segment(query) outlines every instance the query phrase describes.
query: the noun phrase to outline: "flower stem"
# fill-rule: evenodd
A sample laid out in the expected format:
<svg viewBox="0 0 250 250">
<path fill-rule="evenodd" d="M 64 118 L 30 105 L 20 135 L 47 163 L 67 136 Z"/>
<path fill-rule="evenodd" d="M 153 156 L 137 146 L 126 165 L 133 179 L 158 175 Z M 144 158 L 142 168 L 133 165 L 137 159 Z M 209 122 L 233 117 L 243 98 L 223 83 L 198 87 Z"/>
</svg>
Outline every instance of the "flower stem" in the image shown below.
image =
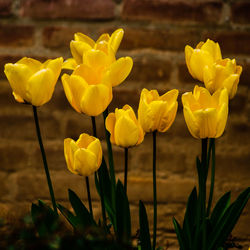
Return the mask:
<svg viewBox="0 0 250 250">
<path fill-rule="evenodd" d="M 208 203 L 207 210 L 207 218 L 210 214 L 210 211 L 212 203 L 214 187 L 215 173 L 215 138 L 211 138 L 210 141 L 212 149 L 212 162 L 211 171 L 211 175 L 210 190 Z"/>
<path fill-rule="evenodd" d="M 53 188 L 52 184 L 48 167 L 45 151 L 43 145 L 40 129 L 39 125 L 39 121 L 37 113 L 37 109 L 36 106 L 32 106 L 33 110 L 34 117 L 36 128 L 36 129 L 38 140 L 40 147 L 41 152 L 44 165 L 44 168 L 46 176 L 49 189 L 50 194 L 53 207 L 56 214 L 58 214 L 56 204 Z"/>
<path fill-rule="evenodd" d="M 124 148 L 124 188 L 126 195 L 127 193 L 127 180 L 128 164 L 128 148 Z"/>
<path fill-rule="evenodd" d="M 106 216 L 104 200 L 103 187 L 103 181 L 101 172 L 102 170 L 101 171 L 102 166 L 97 170 L 100 184 L 100 191 L 101 205 L 103 221 L 104 226 L 106 229 Z M 95 117 L 93 116 L 91 116 L 92 123 L 93 135 L 95 137 L 97 137 L 96 122 Z"/>
<path fill-rule="evenodd" d="M 153 134 L 153 196 L 154 212 L 153 233 L 153 248 L 151 249 L 155 250 L 156 244 L 156 240 L 157 222 L 157 198 L 156 175 L 156 135 L 157 131 L 154 131 Z"/>
<path fill-rule="evenodd" d="M 93 217 L 93 215 L 92 204 L 90 191 L 89 180 L 88 176 L 86 176 L 85 179 L 87 191 L 88 200 L 89 206 L 89 210 L 92 217 Z"/>
</svg>

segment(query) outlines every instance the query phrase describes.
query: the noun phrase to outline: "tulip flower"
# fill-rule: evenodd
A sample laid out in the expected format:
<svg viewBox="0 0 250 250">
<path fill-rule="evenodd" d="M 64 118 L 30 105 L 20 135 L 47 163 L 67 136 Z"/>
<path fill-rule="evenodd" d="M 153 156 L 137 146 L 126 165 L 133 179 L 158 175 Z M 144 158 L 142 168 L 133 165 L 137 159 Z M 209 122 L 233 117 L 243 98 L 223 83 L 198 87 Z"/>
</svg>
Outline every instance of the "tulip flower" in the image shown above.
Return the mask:
<svg viewBox="0 0 250 250">
<path fill-rule="evenodd" d="M 204 80 L 204 67 L 208 66 L 212 66 L 215 62 L 222 59 L 221 52 L 219 45 L 219 44 L 214 42 L 214 41 L 207 39 L 206 43 L 202 42 L 201 42 L 197 45 L 195 49 L 194 49 L 188 45 L 185 48 L 185 57 L 187 66 L 189 71 L 193 78 L 197 79 L 203 82 Z"/>
<path fill-rule="evenodd" d="M 227 58 L 218 61 L 211 66 L 206 66 L 204 69 L 204 83 L 206 87 L 210 92 L 210 93 L 214 93 L 217 89 L 224 88 L 224 86 L 227 90 L 229 94 L 229 98 L 232 99 L 235 95 L 236 94 L 240 76 L 242 71 L 242 67 L 238 65 L 236 65 L 236 63 L 235 59 L 231 60 Z"/>
<path fill-rule="evenodd" d="M 113 32 L 111 36 L 108 35 L 110 34 L 105 33 L 100 36 L 96 42 L 89 37 L 84 34 L 80 33 L 79 32 L 74 35 L 74 39 L 70 43 L 70 48 L 73 58 L 70 58 L 63 63 L 63 68 L 69 69 L 73 69 L 74 70 L 77 66 L 78 65 L 84 63 L 84 59 L 83 56 L 86 51 L 92 49 L 101 51 L 105 53 L 107 57 L 108 65 L 112 64 L 115 60 L 115 55 L 122 39 L 124 33 L 123 29 L 117 29 L 117 30 Z"/>
<path fill-rule="evenodd" d="M 96 116 L 102 113 L 107 107 L 110 103 L 112 99 L 112 86 L 115 86 L 121 83 L 127 77 L 131 70 L 133 62 L 130 57 L 125 57 L 121 58 L 108 66 L 108 59 L 104 52 L 96 50 L 88 50 L 84 55 L 84 61 L 85 63 L 78 66 L 71 75 L 64 74 L 62 77 L 62 81 L 65 93 L 68 100 L 72 106 L 76 111 L 80 113 L 84 113 L 90 116 Z"/>
<path fill-rule="evenodd" d="M 212 96 L 206 88 L 195 86 L 193 93 L 189 92 L 183 94 L 182 97 L 183 108 L 185 120 L 188 128 L 193 137 L 198 138 L 216 138 L 221 136 L 224 130 L 227 121 L 228 113 L 228 94 L 226 88 L 217 90 Z"/>
<path fill-rule="evenodd" d="M 102 149 L 100 141 L 96 138 L 84 133 L 80 135 L 79 140 L 75 141 L 69 137 L 64 140 L 64 154 L 68 169 L 73 173 L 83 176 L 89 176 L 99 169 L 102 161 Z"/>
<path fill-rule="evenodd" d="M 110 133 L 111 134 L 110 139 L 112 143 L 125 148 L 131 147 L 139 144 L 143 141 L 144 137 L 144 133 L 142 128 L 138 121 L 132 108 L 128 105 L 123 105 L 125 106 L 121 109 L 116 108 L 114 113 L 110 113 L 106 119 L 105 124 L 107 129 Z"/>
<path fill-rule="evenodd" d="M 156 89 L 150 91 L 144 88 L 141 93 L 140 101 L 139 105 L 138 114 L 138 120 L 142 127 L 145 132 L 152 132 L 156 130 L 160 132 L 166 132 L 172 124 L 175 118 L 177 110 L 178 105 L 177 100 L 178 94 L 178 90 L 175 89 L 168 92 L 161 96 L 160 97 Z"/>
<path fill-rule="evenodd" d="M 15 64 L 7 63 L 4 71 L 7 78 L 13 91 L 13 95 L 16 101 L 22 103 L 28 103 L 34 106 L 40 106 L 48 102 L 51 98 L 57 81 L 60 74 L 63 61 L 62 57 L 55 59 L 54 60 L 50 59 L 43 63 L 31 58 L 24 57 Z"/>
</svg>

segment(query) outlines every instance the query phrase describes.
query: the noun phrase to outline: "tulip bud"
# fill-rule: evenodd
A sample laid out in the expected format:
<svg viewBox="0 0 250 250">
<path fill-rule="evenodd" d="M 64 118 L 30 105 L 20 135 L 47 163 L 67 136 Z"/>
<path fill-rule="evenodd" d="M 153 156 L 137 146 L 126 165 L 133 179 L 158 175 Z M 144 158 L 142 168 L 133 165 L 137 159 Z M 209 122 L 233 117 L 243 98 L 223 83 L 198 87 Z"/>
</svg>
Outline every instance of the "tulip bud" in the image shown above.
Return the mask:
<svg viewBox="0 0 250 250">
<path fill-rule="evenodd" d="M 92 174 L 99 169 L 102 161 L 102 149 L 100 141 L 96 138 L 84 133 L 80 135 L 79 140 L 75 141 L 69 137 L 64 140 L 64 153 L 66 162 L 68 168 L 72 173 L 84 176 L 88 176 Z"/>
<path fill-rule="evenodd" d="M 166 132 L 172 124 L 175 118 L 177 110 L 178 105 L 177 100 L 178 94 L 178 90 L 175 89 L 168 92 L 161 96 L 160 97 L 156 89 L 150 91 L 144 88 L 141 93 L 140 101 L 139 105 L 138 114 L 138 120 L 142 127 L 145 132 L 152 132 L 156 130 L 160 132 Z"/>
<path fill-rule="evenodd" d="M 9 63 L 5 64 L 5 69 L 4 71 L 13 91 L 13 94 L 16 101 L 22 103 L 27 103 L 31 104 L 35 106 L 41 106 L 46 103 L 51 99 L 57 81 L 60 74 L 63 61 L 62 57 L 55 59 L 54 60 L 50 59 L 43 63 L 31 58 L 24 57 L 15 64 Z"/>
<path fill-rule="evenodd" d="M 213 65 L 213 63 L 217 61 L 222 59 L 221 52 L 220 48 L 218 43 L 216 43 L 211 40 L 207 39 L 206 43 L 202 42 L 201 42 L 197 45 L 195 49 L 194 49 L 188 45 L 185 48 L 185 57 L 187 66 L 189 71 L 193 78 L 197 79 L 203 82 L 203 75 L 204 67 Z"/>
<path fill-rule="evenodd" d="M 115 113 L 110 113 L 106 119 L 105 124 L 107 129 L 110 133 L 111 134 L 110 139 L 112 143 L 125 148 L 131 147 L 139 144 L 143 141 L 144 137 L 144 133 L 142 128 L 138 121 L 137 120 L 135 114 L 133 110 L 129 105 L 125 105 L 122 109 L 118 109 L 118 108 L 115 109 Z"/>
<path fill-rule="evenodd" d="M 211 66 L 206 66 L 204 69 L 204 83 L 207 89 L 212 93 L 221 88 L 226 88 L 228 92 L 229 96 L 231 100 L 235 95 L 236 94 L 240 76 L 242 71 L 242 67 L 237 65 L 235 59 L 231 60 L 227 58 L 226 59 L 220 60 L 215 63 Z"/>
<path fill-rule="evenodd" d="M 193 137 L 198 138 L 216 138 L 221 136 L 225 128 L 227 120 L 228 114 L 228 94 L 226 88 L 217 90 L 212 96 L 206 88 L 195 86 L 193 93 L 191 92 L 184 93 L 182 96 L 183 110 L 186 123 L 189 130 Z"/>
</svg>

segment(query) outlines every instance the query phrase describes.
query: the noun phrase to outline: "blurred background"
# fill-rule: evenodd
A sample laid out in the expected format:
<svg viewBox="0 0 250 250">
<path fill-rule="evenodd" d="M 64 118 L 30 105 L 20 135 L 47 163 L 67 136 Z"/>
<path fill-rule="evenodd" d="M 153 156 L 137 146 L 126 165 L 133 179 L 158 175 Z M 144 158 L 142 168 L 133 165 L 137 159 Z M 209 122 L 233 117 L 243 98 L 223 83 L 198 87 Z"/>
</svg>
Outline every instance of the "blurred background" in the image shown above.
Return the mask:
<svg viewBox="0 0 250 250">
<path fill-rule="evenodd" d="M 118 28 L 123 28 L 125 32 L 117 57 L 130 56 L 135 60 L 132 72 L 126 81 L 114 89 L 114 97 L 109 110 L 113 112 L 116 107 L 120 108 L 127 103 L 137 110 L 141 88 L 156 89 L 162 94 L 171 89 L 176 88 L 180 91 L 178 112 L 175 122 L 167 132 L 158 136 L 157 152 L 158 156 L 157 169 L 158 201 L 158 237 L 161 244 L 173 248 L 177 245 L 172 223 L 173 216 L 182 221 L 186 200 L 196 182 L 195 158 L 200 152 L 200 141 L 190 136 L 182 113 L 181 94 L 187 91 L 192 91 L 195 84 L 200 84 L 190 76 L 185 65 L 184 48 L 187 44 L 193 47 L 198 43 L 209 38 L 219 42 L 223 57 L 235 58 L 237 63 L 244 66 L 237 95 L 230 103 L 230 112 L 226 129 L 224 135 L 216 141 L 217 155 L 215 200 L 227 191 L 232 190 L 232 199 L 235 199 L 240 192 L 249 185 L 250 168 L 249 139 L 250 124 L 249 119 L 250 107 L 248 86 L 250 81 L 250 0 L 242 0 L 98 0 L 0 0 L 0 184 L 0 217 L 10 220 L 21 217 L 29 212 L 31 203 L 41 199 L 49 202 L 49 195 L 33 119 L 32 106 L 15 103 L 11 90 L 3 72 L 5 63 L 14 62 L 25 56 L 44 60 L 61 56 L 65 59 L 71 57 L 69 46 L 75 32 L 81 32 L 97 39 L 100 34 L 106 32 L 111 33 Z M 90 118 L 73 110 L 65 97 L 60 80 L 51 101 L 38 109 L 38 113 L 46 152 L 57 201 L 67 206 L 67 189 L 71 188 L 86 202 L 86 195 L 84 178 L 72 174 L 67 170 L 63 152 L 63 141 L 67 136 L 76 139 L 83 132 L 92 133 Z M 129 151 L 128 195 L 131 202 L 131 211 L 133 222 L 133 235 L 138 227 L 138 199 L 145 201 L 150 220 L 150 225 L 152 229 L 152 176 L 151 133 L 141 145 Z M 235 229 L 233 234 L 246 249 L 250 241 L 250 204 L 248 204 Z M 123 180 L 123 150 L 113 146 L 115 158 L 117 176 Z M 96 217 L 100 216 L 100 204 L 91 178 L 92 193 Z M 101 115 L 96 119 L 99 138 L 104 139 L 103 122 Z M 106 146 L 103 140 L 104 152 Z"/>
</svg>

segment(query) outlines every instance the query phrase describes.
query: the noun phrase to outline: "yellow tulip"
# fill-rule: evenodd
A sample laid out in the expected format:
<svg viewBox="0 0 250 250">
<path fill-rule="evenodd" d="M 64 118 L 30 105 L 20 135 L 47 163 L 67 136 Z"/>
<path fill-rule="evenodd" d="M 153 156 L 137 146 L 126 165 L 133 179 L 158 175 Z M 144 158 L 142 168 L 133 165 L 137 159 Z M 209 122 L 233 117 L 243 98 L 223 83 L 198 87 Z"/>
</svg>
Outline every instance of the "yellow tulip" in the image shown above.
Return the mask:
<svg viewBox="0 0 250 250">
<path fill-rule="evenodd" d="M 201 42 L 197 45 L 195 49 L 194 49 L 188 45 L 185 48 L 185 58 L 188 69 L 193 78 L 203 81 L 204 67 L 208 66 L 212 66 L 214 62 L 215 62 L 222 59 L 221 52 L 219 45 L 219 44 L 214 42 L 214 41 L 207 39 L 206 43 L 202 42 Z"/>
<path fill-rule="evenodd" d="M 138 114 L 138 120 L 142 127 L 145 132 L 152 132 L 156 130 L 160 132 L 166 132 L 172 124 L 175 118 L 177 110 L 178 105 L 177 98 L 179 93 L 177 89 L 174 89 L 168 92 L 161 96 L 160 97 L 156 89 L 150 91 L 144 88 L 141 93 L 140 101 L 139 105 Z"/>
<path fill-rule="evenodd" d="M 240 76 L 242 71 L 242 67 L 238 65 L 236 65 L 236 63 L 235 59 L 231 60 L 227 58 L 226 59 L 220 60 L 215 63 L 211 66 L 206 66 L 204 69 L 204 83 L 206 87 L 210 92 L 211 93 L 213 93 L 217 90 L 224 87 L 226 88 L 229 94 L 229 98 L 232 99 L 235 95 L 236 94 Z"/>
<path fill-rule="evenodd" d="M 102 113 L 107 107 L 110 103 L 112 99 L 112 86 L 115 86 L 121 83 L 127 77 L 131 70 L 133 62 L 131 58 L 127 57 L 121 58 L 113 63 L 107 67 L 107 58 L 104 52 L 97 50 L 88 50 L 84 55 L 84 59 L 85 63 L 77 66 L 71 75 L 64 74 L 62 77 L 62 81 L 65 93 L 68 100 L 72 106 L 76 111 L 80 113 L 84 113 L 90 116 L 96 116 Z"/>
<path fill-rule="evenodd" d="M 13 91 L 13 94 L 16 101 L 22 103 L 27 103 L 31 104 L 35 106 L 40 106 L 48 102 L 51 98 L 57 81 L 60 74 L 63 61 L 62 57 L 55 59 L 54 60 L 50 59 L 43 63 L 31 58 L 24 57 L 15 64 L 9 63 L 5 64 L 5 69 L 4 71 L 7 78 Z"/>
<path fill-rule="evenodd" d="M 139 144 L 143 141 L 144 137 L 144 133 L 142 128 L 138 121 L 137 120 L 135 114 L 133 110 L 129 105 L 126 105 L 121 109 L 116 108 L 114 113 L 110 113 L 106 119 L 105 124 L 107 129 L 110 133 L 111 134 L 110 139 L 112 143 L 125 148 L 131 147 Z"/>
<path fill-rule="evenodd" d="M 112 64 L 115 60 L 115 55 L 122 39 L 124 33 L 123 29 L 117 29 L 117 30 L 113 32 L 111 36 L 108 35 L 110 34 L 105 33 L 100 36 L 96 42 L 89 37 L 84 34 L 80 33 L 76 33 L 74 36 L 74 40 L 71 41 L 70 44 L 71 53 L 73 57 L 66 60 L 64 64 L 63 63 L 63 68 L 69 69 L 73 69 L 73 70 L 80 64 L 85 63 L 84 60 L 83 56 L 86 51 L 91 49 L 98 50 L 104 52 L 107 58 L 108 65 Z"/>
<path fill-rule="evenodd" d="M 96 138 L 84 133 L 80 135 L 79 140 L 75 141 L 69 137 L 64 140 L 64 153 L 66 162 L 68 168 L 72 173 L 84 176 L 88 176 L 92 174 L 99 169 L 102 161 L 102 149 L 100 141 Z"/>
<path fill-rule="evenodd" d="M 228 114 L 228 94 L 226 88 L 217 90 L 212 96 L 206 88 L 195 86 L 193 93 L 191 92 L 184 93 L 182 96 L 183 110 L 186 123 L 189 130 L 193 137 L 198 138 L 216 138 L 221 136 L 225 128 L 227 120 Z"/>
</svg>

